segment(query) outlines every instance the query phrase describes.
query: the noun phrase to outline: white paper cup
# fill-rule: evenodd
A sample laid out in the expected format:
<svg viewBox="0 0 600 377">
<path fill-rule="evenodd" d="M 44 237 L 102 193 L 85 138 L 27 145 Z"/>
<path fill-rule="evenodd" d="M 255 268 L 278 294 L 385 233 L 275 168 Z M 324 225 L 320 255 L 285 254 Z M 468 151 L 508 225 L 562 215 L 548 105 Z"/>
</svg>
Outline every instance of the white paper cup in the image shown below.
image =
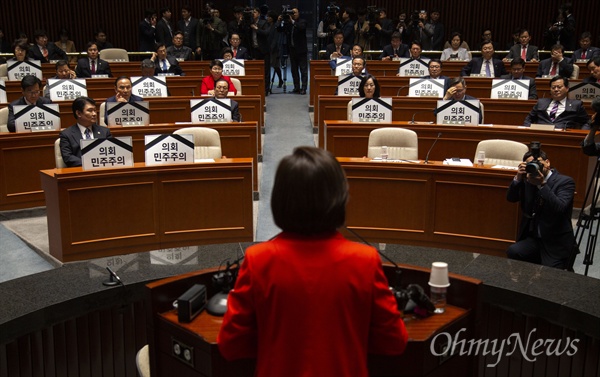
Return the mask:
<svg viewBox="0 0 600 377">
<path fill-rule="evenodd" d="M 448 287 L 450 285 L 448 275 L 448 264 L 444 262 L 433 262 L 432 265 L 429 283 L 428 283 L 431 287 L 442 288 Z"/>
</svg>

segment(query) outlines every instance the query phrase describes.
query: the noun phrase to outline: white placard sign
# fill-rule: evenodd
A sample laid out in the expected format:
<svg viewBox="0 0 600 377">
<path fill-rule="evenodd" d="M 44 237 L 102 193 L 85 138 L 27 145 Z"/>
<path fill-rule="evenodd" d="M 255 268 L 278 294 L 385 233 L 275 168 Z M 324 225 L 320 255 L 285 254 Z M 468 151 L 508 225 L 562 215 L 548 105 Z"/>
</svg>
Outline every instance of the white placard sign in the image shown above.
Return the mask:
<svg viewBox="0 0 600 377">
<path fill-rule="evenodd" d="M 73 100 L 79 97 L 83 96 L 87 96 L 87 88 L 85 79 L 47 79 L 50 96 L 51 101 L 58 101 Z"/>
<path fill-rule="evenodd" d="M 444 94 L 445 79 L 431 79 L 415 78 L 411 78 L 410 81 L 409 93 L 409 97 L 428 97 L 443 98 Z"/>
<path fill-rule="evenodd" d="M 569 88 L 568 95 L 568 99 L 575 99 L 583 101 L 591 101 L 596 98 L 600 97 L 600 84 L 596 82 L 594 83 L 581 83 L 573 85 Z"/>
<path fill-rule="evenodd" d="M 168 94 L 166 81 L 166 77 L 162 76 L 155 76 L 139 77 L 131 77 L 132 87 L 132 94 L 137 95 L 144 98 L 149 97 L 168 97 Z"/>
<path fill-rule="evenodd" d="M 341 58 L 336 58 L 336 61 L 335 76 L 339 76 L 351 74 L 352 72 L 352 58 L 350 57 L 339 57 Z"/>
<path fill-rule="evenodd" d="M 149 125 L 149 101 L 135 101 L 133 102 L 106 102 L 106 109 L 108 121 L 108 126 L 120 125 L 125 126 L 145 126 Z"/>
<path fill-rule="evenodd" d="M 361 82 L 361 78 L 353 75 L 347 75 L 343 76 L 338 76 L 338 81 L 337 96 L 359 96 L 359 87 Z"/>
<path fill-rule="evenodd" d="M 194 146 L 193 135 L 189 134 L 162 134 L 160 135 L 145 135 L 145 161 L 146 165 L 176 164 L 183 163 L 194 163 Z"/>
<path fill-rule="evenodd" d="M 352 122 L 367 122 L 388 123 L 392 123 L 392 98 L 374 98 L 370 99 L 364 98 L 352 98 Z"/>
<path fill-rule="evenodd" d="M 0 79 L 0 103 L 7 103 L 6 86 L 6 84 L 4 80 L 2 79 Z"/>
<path fill-rule="evenodd" d="M 438 100 L 436 112 L 437 116 L 437 124 L 451 124 L 455 125 L 472 124 L 479 124 L 479 100 L 465 100 L 461 101 L 453 100 Z"/>
<path fill-rule="evenodd" d="M 517 80 L 501 79 L 493 79 L 490 98 L 495 99 L 528 100 L 529 94 L 529 80 L 525 80 L 521 79 Z"/>
<path fill-rule="evenodd" d="M 122 137 L 102 139 L 80 139 L 82 156 L 82 164 L 83 170 L 92 170 L 101 168 L 124 167 L 134 165 L 133 157 L 132 136 Z"/>
<path fill-rule="evenodd" d="M 9 81 L 21 81 L 23 77 L 29 75 L 33 75 L 42 81 L 43 77 L 41 67 L 41 62 L 38 60 L 26 60 L 21 62 L 11 59 L 7 61 L 7 73 Z"/>
<path fill-rule="evenodd" d="M 400 60 L 399 75 L 405 77 L 405 76 L 412 77 L 420 77 L 428 75 L 429 71 L 428 66 L 429 59 L 423 58 L 418 59 L 408 58 L 401 58 Z"/>
<path fill-rule="evenodd" d="M 60 119 L 59 104 L 41 104 L 40 106 L 34 105 L 15 105 L 13 108 L 15 119 L 15 126 L 16 132 L 31 132 L 55 130 L 60 130 Z"/>
<path fill-rule="evenodd" d="M 191 114 L 191 120 L 193 124 L 208 122 L 232 122 L 231 105 L 231 99 L 204 98 L 206 99 L 194 100 L 190 100 Z"/>
<path fill-rule="evenodd" d="M 242 59 L 232 59 L 228 60 L 221 60 L 223 64 L 223 75 L 228 76 L 245 76 L 245 61 Z"/>
</svg>

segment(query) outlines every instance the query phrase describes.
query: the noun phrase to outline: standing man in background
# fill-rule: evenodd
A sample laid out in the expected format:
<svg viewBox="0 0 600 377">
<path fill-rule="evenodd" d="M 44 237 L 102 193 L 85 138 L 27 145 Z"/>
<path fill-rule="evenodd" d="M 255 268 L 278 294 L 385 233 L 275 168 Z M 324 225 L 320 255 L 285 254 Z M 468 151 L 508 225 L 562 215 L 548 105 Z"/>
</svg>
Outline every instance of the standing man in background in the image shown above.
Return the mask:
<svg viewBox="0 0 600 377">
<path fill-rule="evenodd" d="M 291 66 L 291 71 L 294 84 L 294 90 L 290 93 L 295 93 L 305 95 L 307 90 L 308 82 L 307 44 L 306 29 L 306 21 L 300 17 L 298 8 L 292 8 L 292 15 L 286 14 L 280 15 L 278 19 L 278 31 L 285 33 L 287 40 L 287 45 L 289 49 L 289 55 Z"/>
</svg>

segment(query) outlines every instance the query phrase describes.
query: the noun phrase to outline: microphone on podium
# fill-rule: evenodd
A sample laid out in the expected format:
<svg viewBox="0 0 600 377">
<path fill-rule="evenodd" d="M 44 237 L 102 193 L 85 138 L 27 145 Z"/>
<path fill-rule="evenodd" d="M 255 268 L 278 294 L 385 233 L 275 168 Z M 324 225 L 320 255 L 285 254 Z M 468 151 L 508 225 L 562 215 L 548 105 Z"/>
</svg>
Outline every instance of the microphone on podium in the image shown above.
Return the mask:
<svg viewBox="0 0 600 377">
<path fill-rule="evenodd" d="M 415 124 L 415 117 L 417 114 L 424 113 L 435 112 L 435 110 L 420 110 L 422 111 L 418 111 L 414 113 L 413 113 L 410 124 Z"/>
<path fill-rule="evenodd" d="M 430 153 L 434 147 L 441 136 L 442 134 L 443 133 L 439 132 L 434 142 L 428 151 L 425 159 L 424 164 L 428 164 L 429 162 L 429 157 Z"/>
<path fill-rule="evenodd" d="M 400 96 L 400 91 L 405 88 L 407 88 L 411 85 L 404 85 L 406 86 L 401 86 L 398 90 L 396 96 Z"/>
</svg>

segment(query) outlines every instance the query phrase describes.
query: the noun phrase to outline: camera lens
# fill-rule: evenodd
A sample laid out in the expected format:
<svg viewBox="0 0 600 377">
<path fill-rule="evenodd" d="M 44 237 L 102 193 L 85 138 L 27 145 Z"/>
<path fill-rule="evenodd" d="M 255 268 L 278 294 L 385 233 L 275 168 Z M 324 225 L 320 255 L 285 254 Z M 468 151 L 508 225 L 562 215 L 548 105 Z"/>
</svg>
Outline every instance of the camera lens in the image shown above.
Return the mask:
<svg viewBox="0 0 600 377">
<path fill-rule="evenodd" d="M 542 165 L 537 161 L 534 161 L 527 163 L 525 169 L 527 173 L 532 174 L 536 174 L 537 172 L 542 170 Z"/>
</svg>

